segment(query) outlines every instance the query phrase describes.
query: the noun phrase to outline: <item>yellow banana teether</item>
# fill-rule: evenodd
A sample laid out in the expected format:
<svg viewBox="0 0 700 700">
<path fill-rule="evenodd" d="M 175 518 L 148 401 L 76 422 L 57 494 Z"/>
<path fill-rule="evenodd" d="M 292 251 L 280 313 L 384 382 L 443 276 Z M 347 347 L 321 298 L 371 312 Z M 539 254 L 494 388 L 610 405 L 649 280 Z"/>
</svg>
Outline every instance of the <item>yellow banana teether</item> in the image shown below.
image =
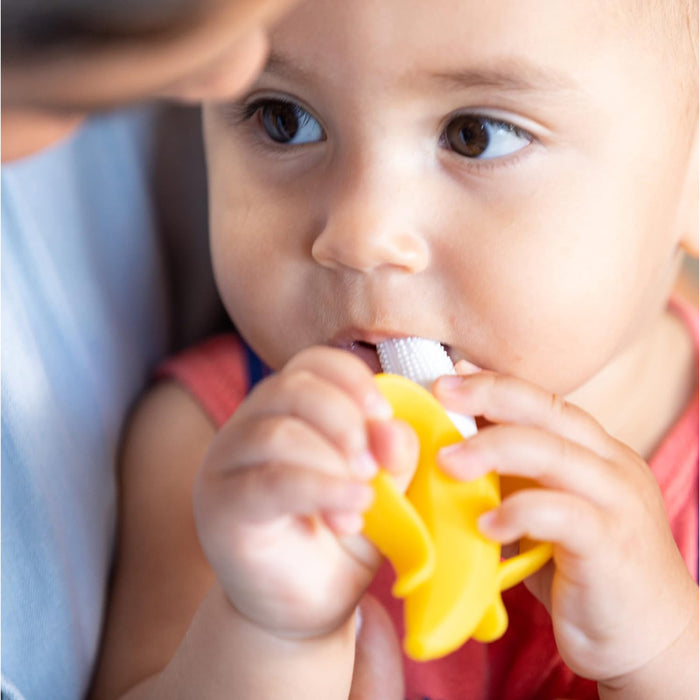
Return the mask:
<svg viewBox="0 0 700 700">
<path fill-rule="evenodd" d="M 412 426 L 421 442 L 417 472 L 405 496 L 397 490 L 388 474 L 381 472 L 374 481 L 375 501 L 365 515 L 365 534 L 391 562 L 398 574 L 393 594 L 405 599 L 404 611 L 406 631 L 404 646 L 407 654 L 417 660 L 428 660 L 448 654 L 471 637 L 481 641 L 491 641 L 501 636 L 507 627 L 507 617 L 500 593 L 533 573 L 551 557 L 551 544 L 540 543 L 510 559 L 501 562 L 500 544 L 489 540 L 478 532 L 476 521 L 479 515 L 500 504 L 500 485 L 495 472 L 469 482 L 460 482 L 448 476 L 435 465 L 435 455 L 440 448 L 460 441 L 462 437 L 439 402 L 423 387 L 399 375 L 383 374 L 375 377 L 380 390 L 393 406 L 395 415 Z"/>
</svg>

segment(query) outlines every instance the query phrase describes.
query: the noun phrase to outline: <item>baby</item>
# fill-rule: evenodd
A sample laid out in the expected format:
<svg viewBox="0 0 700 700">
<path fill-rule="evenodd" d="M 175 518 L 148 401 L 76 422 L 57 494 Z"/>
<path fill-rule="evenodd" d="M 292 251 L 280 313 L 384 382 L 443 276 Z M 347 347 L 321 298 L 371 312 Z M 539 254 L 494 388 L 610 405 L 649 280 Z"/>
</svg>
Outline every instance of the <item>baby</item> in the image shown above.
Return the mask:
<svg viewBox="0 0 700 700">
<path fill-rule="evenodd" d="M 272 371 L 248 392 L 247 368 L 257 364 L 233 336 L 220 337 L 169 362 L 160 372 L 178 381 L 157 383 L 135 412 L 123 450 L 121 537 L 96 696 L 113 696 L 133 688 L 131 697 L 354 698 L 682 698 L 697 693 L 697 324 L 695 314 L 670 297 L 684 252 L 697 256 L 697 9 L 694 2 L 513 0 L 407 3 L 400 0 L 309 0 L 276 26 L 266 70 L 239 102 L 208 105 L 204 111 L 214 269 L 222 299 L 243 340 Z M 502 640 L 488 646 L 472 642 L 438 662 L 402 664 L 384 609 L 396 616 L 377 551 L 360 533 L 378 463 L 405 487 L 415 466 L 416 440 L 408 426 L 394 419 L 375 386 L 376 342 L 409 334 L 439 340 L 457 364 L 458 377 L 438 379 L 432 390 L 447 409 L 479 417 L 481 431 L 438 456 L 443 470 L 461 480 L 490 472 L 536 480 L 539 487 L 516 492 L 479 520 L 483 534 L 505 544 L 526 536 L 554 543 L 553 562 L 506 596 L 512 625 Z M 372 580 L 375 598 L 365 598 L 357 647 L 355 610 Z"/>
</svg>

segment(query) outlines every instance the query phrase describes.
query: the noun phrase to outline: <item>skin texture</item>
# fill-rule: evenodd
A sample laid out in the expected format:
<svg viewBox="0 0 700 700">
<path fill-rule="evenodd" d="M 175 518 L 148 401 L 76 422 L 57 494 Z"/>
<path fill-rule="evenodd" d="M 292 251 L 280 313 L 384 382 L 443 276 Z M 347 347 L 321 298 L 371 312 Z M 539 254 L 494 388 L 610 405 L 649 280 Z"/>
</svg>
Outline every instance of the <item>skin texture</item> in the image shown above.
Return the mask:
<svg viewBox="0 0 700 700">
<path fill-rule="evenodd" d="M 399 335 L 420 335 L 447 344 L 461 376 L 436 383 L 434 393 L 450 409 L 479 416 L 487 427 L 442 456 L 443 468 L 467 480 L 494 468 L 503 474 L 533 478 L 544 488 L 515 493 L 482 520 L 482 531 L 505 544 L 525 534 L 554 542 L 554 562 L 527 584 L 550 611 L 560 654 L 575 672 L 598 681 L 602 698 L 692 697 L 697 689 L 697 589 L 670 535 L 659 490 L 645 460 L 685 406 L 695 380 L 693 344 L 665 307 L 684 251 L 697 251 L 696 129 L 683 50 L 666 50 L 670 30 L 659 22 L 632 25 L 602 3 L 551 0 L 423 3 L 313 0 L 298 7 L 273 30 L 268 68 L 237 103 L 205 107 L 213 263 L 222 300 L 245 339 L 277 373 L 260 383 L 221 431 L 200 434 L 199 455 L 182 456 L 183 430 L 168 427 L 196 408 L 178 389 L 161 387 L 138 409 L 125 454 L 123 547 L 113 603 L 105 664 L 114 676 L 132 673 L 134 661 L 112 662 L 109 648 L 154 648 L 152 689 L 179 671 L 197 669 L 196 639 L 253 639 L 231 656 L 242 670 L 258 669 L 256 697 L 275 697 L 265 678 L 290 643 L 298 654 L 285 668 L 302 696 L 307 675 L 323 697 L 346 697 L 361 685 L 353 666 L 367 651 L 341 643 L 378 561 L 375 552 L 358 536 L 373 461 L 389 467 L 406 484 L 416 452 L 410 433 L 377 403 L 369 368 L 345 349 Z M 455 119 L 464 113 L 507 124 L 479 159 L 454 149 Z M 172 510 L 157 519 L 152 504 L 170 503 L 158 493 L 173 473 L 174 459 L 194 493 L 194 523 L 180 526 Z M 175 631 L 163 622 L 176 606 L 151 612 L 161 584 L 206 600 L 182 609 Z M 143 581 L 136 574 L 158 546 L 154 531 L 186 541 Z M 391 674 L 367 674 L 374 686 L 363 697 L 402 697 Z M 294 120 L 278 106 L 280 98 L 298 105 L 295 144 L 274 139 Z M 397 650 L 378 622 L 382 667 L 398 669 Z M 217 580 L 192 581 L 189 560 L 210 564 Z M 214 616 L 211 600 L 226 599 L 230 614 Z M 148 494 L 148 508 L 132 506 L 137 494 Z M 182 573 L 171 583 L 165 564 Z"/>
</svg>

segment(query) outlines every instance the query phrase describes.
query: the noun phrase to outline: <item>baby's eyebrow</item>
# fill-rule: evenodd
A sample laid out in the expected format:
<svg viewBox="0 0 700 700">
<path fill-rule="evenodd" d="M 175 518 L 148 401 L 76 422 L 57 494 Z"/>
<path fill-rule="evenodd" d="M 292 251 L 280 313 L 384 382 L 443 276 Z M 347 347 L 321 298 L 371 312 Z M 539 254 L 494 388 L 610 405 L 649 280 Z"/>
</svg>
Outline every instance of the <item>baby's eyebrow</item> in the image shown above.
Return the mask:
<svg viewBox="0 0 700 700">
<path fill-rule="evenodd" d="M 519 57 L 505 57 L 472 67 L 436 71 L 408 70 L 401 78 L 402 82 L 410 88 L 426 81 L 442 83 L 443 88 L 450 90 L 482 88 L 514 92 L 559 93 L 568 94 L 581 91 L 581 87 L 571 75 L 552 68 L 539 66 Z M 317 72 L 313 65 L 297 62 L 282 54 L 271 52 L 267 61 L 264 72 L 288 79 L 304 81 L 313 81 L 318 77 Z"/>
<path fill-rule="evenodd" d="M 506 58 L 481 66 L 451 71 L 423 73 L 411 75 L 411 80 L 420 79 L 422 76 L 432 80 L 444 83 L 446 87 L 451 89 L 480 88 L 490 88 L 511 91 L 534 92 L 567 92 L 578 91 L 580 87 L 573 77 L 555 69 L 541 67 L 519 58 Z"/>
<path fill-rule="evenodd" d="M 264 68 L 264 73 L 276 75 L 282 78 L 292 79 L 306 81 L 313 80 L 316 76 L 313 68 L 305 66 L 281 54 L 272 51 L 269 55 Z"/>
</svg>

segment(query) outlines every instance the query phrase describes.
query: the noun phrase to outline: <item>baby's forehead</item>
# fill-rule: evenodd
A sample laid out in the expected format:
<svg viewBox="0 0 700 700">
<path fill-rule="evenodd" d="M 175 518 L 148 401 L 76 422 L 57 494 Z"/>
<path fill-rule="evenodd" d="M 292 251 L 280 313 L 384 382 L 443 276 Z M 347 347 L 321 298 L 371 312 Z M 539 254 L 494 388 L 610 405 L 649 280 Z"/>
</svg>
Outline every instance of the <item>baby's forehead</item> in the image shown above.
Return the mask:
<svg viewBox="0 0 700 700">
<path fill-rule="evenodd" d="M 617 9 L 620 34 L 626 32 L 636 39 L 631 48 L 655 55 L 668 72 L 666 78 L 669 84 L 674 85 L 685 99 L 686 109 L 694 121 L 697 111 L 698 85 L 698 0 L 624 0 Z M 608 3 L 614 7 L 619 3 Z"/>
<path fill-rule="evenodd" d="M 640 42 L 647 51 L 655 51 L 675 61 L 683 68 L 697 70 L 698 18 L 698 0 L 620 0 L 616 2 L 598 2 L 599 10 L 619 35 Z"/>
<path fill-rule="evenodd" d="M 279 73 L 285 69 L 285 64 L 293 64 L 308 74 L 334 72 L 340 82 L 349 74 L 374 74 L 378 79 L 402 80 L 412 83 L 428 74 L 447 76 L 470 71 L 500 73 L 503 82 L 526 84 L 539 81 L 522 79 L 523 75 L 549 74 L 550 83 L 575 83 L 576 72 L 585 72 L 592 63 L 607 61 L 605 51 L 627 54 L 617 67 L 609 60 L 610 70 L 632 68 L 646 61 L 672 58 L 679 64 L 689 56 L 680 49 L 690 46 L 690 40 L 679 41 L 683 32 L 687 33 L 687 6 L 692 0 L 670 1 L 671 7 L 657 0 L 589 0 L 563 3 L 558 0 L 533 0 L 525 4 L 514 0 L 493 0 L 487 4 L 476 0 L 437 0 L 432 3 L 404 3 L 399 0 L 384 0 L 380 3 L 364 0 L 340 4 L 327 0 L 308 0 L 280 24 L 272 36 L 272 58 L 267 67 Z M 339 66 L 333 60 L 342 56 Z"/>
</svg>

